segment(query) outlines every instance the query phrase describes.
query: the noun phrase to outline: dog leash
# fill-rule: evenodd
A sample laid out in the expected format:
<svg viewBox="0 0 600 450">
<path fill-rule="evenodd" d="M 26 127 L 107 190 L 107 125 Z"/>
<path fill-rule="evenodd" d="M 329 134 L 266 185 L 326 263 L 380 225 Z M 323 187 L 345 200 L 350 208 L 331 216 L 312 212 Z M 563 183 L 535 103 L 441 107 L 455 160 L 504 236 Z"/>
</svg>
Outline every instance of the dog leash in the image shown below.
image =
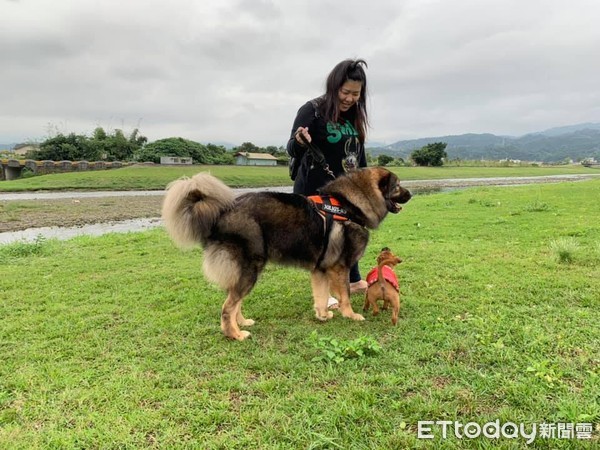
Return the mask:
<svg viewBox="0 0 600 450">
<path fill-rule="evenodd" d="M 320 165 L 327 174 L 331 177 L 335 179 L 335 174 L 332 172 L 327 163 L 324 155 L 322 151 L 315 145 L 307 140 L 303 133 L 298 133 L 302 142 L 307 148 L 309 152 L 313 157 L 313 161 Z"/>
</svg>

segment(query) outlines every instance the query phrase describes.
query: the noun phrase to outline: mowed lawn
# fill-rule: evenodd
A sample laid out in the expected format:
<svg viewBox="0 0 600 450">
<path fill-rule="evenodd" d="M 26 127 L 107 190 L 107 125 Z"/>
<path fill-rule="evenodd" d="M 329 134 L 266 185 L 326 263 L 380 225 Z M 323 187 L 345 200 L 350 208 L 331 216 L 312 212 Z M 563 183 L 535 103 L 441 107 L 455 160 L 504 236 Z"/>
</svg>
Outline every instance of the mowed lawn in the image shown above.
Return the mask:
<svg viewBox="0 0 600 450">
<path fill-rule="evenodd" d="M 201 273 L 201 249 L 183 252 L 175 248 L 162 228 L 147 232 L 0 246 L 0 448 L 238 448 L 242 449 L 301 448 L 382 449 L 427 448 L 526 448 L 525 438 L 442 438 L 438 427 L 433 441 L 417 438 L 418 421 L 509 422 L 531 424 L 600 423 L 600 180 L 581 182 L 514 187 L 478 188 L 414 197 L 399 215 L 389 216 L 379 230 L 374 231 L 361 267 L 365 275 L 382 246 L 388 246 L 405 260 L 396 268 L 401 282 L 402 304 L 399 324 L 393 327 L 388 311 L 359 323 L 338 316 L 323 325 L 314 319 L 308 273 L 270 265 L 245 303 L 245 315 L 256 320 L 251 339 L 241 342 L 226 341 L 219 330 L 219 316 L 224 294 L 204 280 Z M 378 342 L 381 351 L 332 363 L 314 339 L 330 339 L 330 350 L 361 337 Z M 536 438 L 532 448 L 598 448 L 600 431 L 594 428 L 591 440 Z M 362 296 L 353 296 L 355 311 L 362 308 Z"/>
<path fill-rule="evenodd" d="M 204 165 L 182 166 L 157 166 L 131 166 L 117 169 L 51 174 L 0 182 L 0 192 L 43 190 L 162 190 L 172 181 L 183 176 L 191 176 L 201 171 L 208 171 L 232 187 L 291 186 L 293 182 L 289 179 L 288 168 L 284 166 L 269 167 L 249 166 L 208 166 Z M 403 180 L 414 180 L 505 177 L 528 177 L 573 174 L 600 174 L 600 170 L 579 165 L 557 166 L 484 167 L 389 167 Z"/>
</svg>

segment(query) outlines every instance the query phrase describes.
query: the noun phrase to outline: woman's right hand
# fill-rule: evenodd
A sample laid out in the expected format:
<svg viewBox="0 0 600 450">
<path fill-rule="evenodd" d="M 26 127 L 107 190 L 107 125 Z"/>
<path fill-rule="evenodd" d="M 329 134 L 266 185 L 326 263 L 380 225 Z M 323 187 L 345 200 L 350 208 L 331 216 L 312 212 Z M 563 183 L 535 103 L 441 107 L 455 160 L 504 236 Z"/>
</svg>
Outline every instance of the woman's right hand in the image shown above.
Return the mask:
<svg viewBox="0 0 600 450">
<path fill-rule="evenodd" d="M 308 131 L 308 127 L 298 127 L 298 128 L 295 133 L 295 138 L 296 142 L 303 146 L 305 145 L 305 144 L 300 135 L 304 136 L 305 140 L 310 143 L 312 139 Z"/>
</svg>

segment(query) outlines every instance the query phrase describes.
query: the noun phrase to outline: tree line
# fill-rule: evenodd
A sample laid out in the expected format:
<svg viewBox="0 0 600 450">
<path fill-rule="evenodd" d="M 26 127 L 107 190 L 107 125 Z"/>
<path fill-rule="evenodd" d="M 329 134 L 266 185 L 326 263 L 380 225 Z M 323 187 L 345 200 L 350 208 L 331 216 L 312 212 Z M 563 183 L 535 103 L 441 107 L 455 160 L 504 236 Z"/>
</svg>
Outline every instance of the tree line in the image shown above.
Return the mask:
<svg viewBox="0 0 600 450">
<path fill-rule="evenodd" d="M 234 160 L 233 155 L 238 152 L 261 153 L 269 153 L 279 158 L 286 158 L 285 148 L 276 146 L 259 147 L 249 142 L 243 144 L 228 151 L 223 145 L 204 144 L 179 137 L 174 137 L 162 139 L 149 143 L 147 138 L 141 135 L 136 128 L 128 135 L 118 128 L 112 132 L 107 132 L 101 127 L 97 127 L 90 136 L 82 134 L 71 133 L 67 134 L 59 133 L 46 139 L 38 145 L 38 149 L 31 151 L 25 156 L 32 159 L 57 161 L 64 160 L 76 161 L 80 160 L 95 161 L 130 161 L 159 163 L 162 156 L 191 157 L 196 164 L 232 164 Z"/>
<path fill-rule="evenodd" d="M 58 133 L 41 142 L 38 149 L 29 152 L 26 157 L 39 160 L 129 161 L 160 163 L 161 156 L 192 157 L 194 164 L 233 164 L 235 153 L 268 153 L 278 158 L 281 164 L 286 164 L 288 157 L 284 147 L 269 146 L 260 148 L 248 141 L 228 151 L 223 145 L 204 144 L 179 137 L 167 138 L 148 143 L 148 139 L 140 134 L 136 127 L 128 136 L 121 129 L 116 129 L 112 132 L 107 132 L 101 127 L 97 127 L 90 136 L 73 133 L 66 134 Z M 424 166 L 441 166 L 447 156 L 445 149 L 447 144 L 439 142 L 427 145 L 411 154 L 409 163 Z M 369 158 L 369 163 L 383 166 L 390 165 L 404 165 L 408 164 L 401 158 L 396 159 L 383 153 L 376 158 Z"/>
<path fill-rule="evenodd" d="M 26 156 L 34 159 L 59 161 L 63 160 L 112 161 L 127 161 L 132 159 L 136 151 L 142 148 L 147 141 L 146 137 L 140 135 L 138 128 L 126 137 L 122 130 L 117 129 L 111 134 L 107 133 L 103 128 L 97 127 L 91 137 L 74 133 L 66 134 L 58 133 L 39 144 L 39 149 L 31 152 Z"/>
<path fill-rule="evenodd" d="M 394 158 L 386 154 L 379 154 L 376 159 L 372 159 L 377 165 L 384 166 L 392 165 L 393 166 L 403 166 L 412 165 L 437 167 L 442 166 L 447 158 L 447 154 L 445 150 L 447 144 L 442 142 L 439 142 L 428 144 L 421 148 L 412 152 L 408 161 L 405 161 L 402 157 Z"/>
</svg>

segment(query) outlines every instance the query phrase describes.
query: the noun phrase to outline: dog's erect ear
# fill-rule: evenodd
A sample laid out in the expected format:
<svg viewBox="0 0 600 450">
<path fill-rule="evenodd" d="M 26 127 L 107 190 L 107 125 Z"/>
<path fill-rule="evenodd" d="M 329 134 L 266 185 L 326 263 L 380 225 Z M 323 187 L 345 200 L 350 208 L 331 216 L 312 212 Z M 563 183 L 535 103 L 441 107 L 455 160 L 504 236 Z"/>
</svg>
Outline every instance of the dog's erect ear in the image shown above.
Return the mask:
<svg viewBox="0 0 600 450">
<path fill-rule="evenodd" d="M 381 169 L 381 178 L 379 179 L 378 186 L 384 198 L 387 200 L 393 199 L 394 202 L 403 204 L 409 201 L 412 197 L 411 192 L 400 186 L 400 179 L 392 172 L 386 169 Z M 389 210 L 395 213 L 399 211 L 396 211 Z"/>
<path fill-rule="evenodd" d="M 381 252 L 385 252 L 385 251 L 389 252 L 391 251 L 389 247 L 385 247 L 381 249 Z"/>
<path fill-rule="evenodd" d="M 397 177 L 391 172 L 386 169 L 384 175 L 380 178 L 378 186 L 384 197 L 385 198 L 389 198 L 395 187 L 397 183 Z"/>
</svg>

